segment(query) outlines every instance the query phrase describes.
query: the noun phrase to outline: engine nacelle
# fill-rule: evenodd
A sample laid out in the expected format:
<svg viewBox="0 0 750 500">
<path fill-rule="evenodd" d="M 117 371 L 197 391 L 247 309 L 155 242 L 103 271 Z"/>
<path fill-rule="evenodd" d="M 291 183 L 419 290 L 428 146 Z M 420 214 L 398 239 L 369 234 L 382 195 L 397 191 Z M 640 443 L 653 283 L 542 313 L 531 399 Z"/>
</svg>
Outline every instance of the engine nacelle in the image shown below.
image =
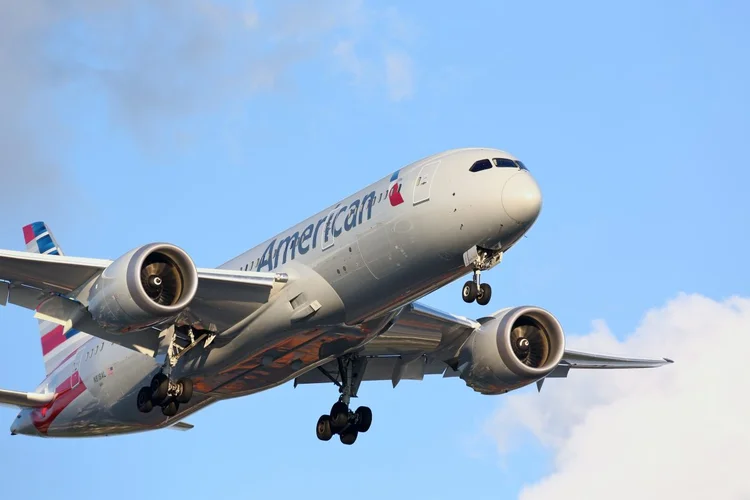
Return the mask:
<svg viewBox="0 0 750 500">
<path fill-rule="evenodd" d="M 88 309 L 95 321 L 103 328 L 114 333 L 126 333 L 147 328 L 175 317 L 187 307 L 194 297 L 198 286 L 198 277 L 196 268 L 191 258 L 181 249 L 173 245 L 162 243 L 154 243 L 137 248 L 120 257 L 107 267 L 96 281 L 90 291 L 88 301 Z"/>
<path fill-rule="evenodd" d="M 471 335 L 461 349 L 457 366 L 461 378 L 473 389 L 484 394 L 501 394 L 529 384 L 546 376 L 559 364 L 564 352 L 564 335 L 561 325 L 552 314 L 540 308 L 531 306 L 524 306 L 503 310 L 489 318 L 485 318 L 482 327 Z"/>
</svg>

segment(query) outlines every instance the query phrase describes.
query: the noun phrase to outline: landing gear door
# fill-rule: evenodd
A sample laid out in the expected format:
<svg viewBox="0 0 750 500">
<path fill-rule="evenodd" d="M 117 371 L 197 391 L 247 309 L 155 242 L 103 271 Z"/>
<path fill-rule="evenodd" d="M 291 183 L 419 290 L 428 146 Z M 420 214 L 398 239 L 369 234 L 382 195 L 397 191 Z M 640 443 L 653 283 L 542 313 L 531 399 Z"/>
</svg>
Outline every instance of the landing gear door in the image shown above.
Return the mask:
<svg viewBox="0 0 750 500">
<path fill-rule="evenodd" d="M 430 192 L 432 184 L 434 183 L 435 175 L 440 165 L 440 161 L 436 161 L 424 165 L 419 172 L 414 189 L 413 196 L 413 205 L 417 205 L 425 202 L 430 199 Z"/>
</svg>

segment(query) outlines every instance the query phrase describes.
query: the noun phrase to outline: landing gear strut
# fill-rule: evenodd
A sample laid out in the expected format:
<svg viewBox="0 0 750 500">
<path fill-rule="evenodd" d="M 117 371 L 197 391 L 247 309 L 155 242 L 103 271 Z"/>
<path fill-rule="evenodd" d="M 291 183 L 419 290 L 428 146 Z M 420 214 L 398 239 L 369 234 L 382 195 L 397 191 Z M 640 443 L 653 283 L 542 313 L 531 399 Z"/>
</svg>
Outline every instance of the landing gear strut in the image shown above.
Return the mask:
<svg viewBox="0 0 750 500">
<path fill-rule="evenodd" d="M 137 408 L 144 413 L 150 412 L 154 406 L 161 406 L 163 414 L 168 417 L 174 416 L 178 413 L 180 404 L 185 404 L 189 402 L 193 393 L 193 384 L 191 379 L 185 378 L 174 380 L 171 376 L 172 369 L 176 364 L 180 356 L 192 348 L 199 342 L 205 340 L 206 336 L 201 336 L 196 340 L 191 328 L 181 334 L 187 338 L 187 345 L 183 347 L 178 344 L 178 340 L 183 340 L 178 337 L 176 328 L 172 326 L 162 332 L 160 345 L 156 357 L 164 357 L 162 369 L 152 378 L 149 386 L 140 388 L 137 398 Z"/>
<path fill-rule="evenodd" d="M 347 355 L 337 359 L 339 378 L 338 380 L 322 367 L 318 369 L 339 387 L 340 396 L 338 401 L 333 405 L 329 414 L 322 415 L 319 419 L 316 426 L 316 436 L 323 441 L 329 441 L 334 434 L 338 434 L 342 443 L 346 445 L 352 445 L 356 440 L 359 433 L 364 433 L 368 431 L 372 422 L 372 411 L 366 406 L 359 407 L 356 411 L 351 411 L 349 406 L 351 398 L 356 396 L 365 368 L 367 359 L 354 355 Z"/>
<path fill-rule="evenodd" d="M 462 297 L 465 302 L 470 303 L 475 301 L 480 305 L 487 305 L 490 301 L 492 293 L 492 289 L 490 285 L 486 283 L 481 283 L 481 271 L 490 269 L 499 263 L 502 259 L 502 252 L 477 248 L 471 253 L 475 255 L 471 263 L 473 270 L 473 278 L 465 283 L 462 289 Z"/>
</svg>

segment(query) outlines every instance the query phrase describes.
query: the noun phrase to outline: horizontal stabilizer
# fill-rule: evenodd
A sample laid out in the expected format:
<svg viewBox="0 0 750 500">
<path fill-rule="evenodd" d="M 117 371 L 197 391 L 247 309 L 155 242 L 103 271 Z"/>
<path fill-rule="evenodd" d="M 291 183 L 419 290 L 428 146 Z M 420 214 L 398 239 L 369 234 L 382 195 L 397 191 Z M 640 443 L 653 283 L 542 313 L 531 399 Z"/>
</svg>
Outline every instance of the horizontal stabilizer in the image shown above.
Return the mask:
<svg viewBox="0 0 750 500">
<path fill-rule="evenodd" d="M 53 394 L 30 393 L 6 390 L 0 389 L 0 404 L 23 408 L 34 408 L 43 407 L 52 402 L 55 398 L 56 394 L 52 393 Z"/>
</svg>

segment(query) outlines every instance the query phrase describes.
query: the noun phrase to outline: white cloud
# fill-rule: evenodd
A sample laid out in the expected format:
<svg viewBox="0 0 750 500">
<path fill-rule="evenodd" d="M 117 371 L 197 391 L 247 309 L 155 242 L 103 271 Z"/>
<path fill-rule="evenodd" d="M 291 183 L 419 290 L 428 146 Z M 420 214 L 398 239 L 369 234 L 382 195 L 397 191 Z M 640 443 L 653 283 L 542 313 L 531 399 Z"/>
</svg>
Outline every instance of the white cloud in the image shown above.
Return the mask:
<svg viewBox="0 0 750 500">
<path fill-rule="evenodd" d="M 672 357 L 676 364 L 652 370 L 598 372 L 592 371 L 574 371 L 565 379 L 549 379 L 541 394 L 529 392 L 510 396 L 487 425 L 488 432 L 496 438 L 500 450 L 505 453 L 513 448 L 513 435 L 528 431 L 554 452 L 554 472 L 522 490 L 521 500 L 556 499 L 625 499 L 640 498 L 721 499 L 750 499 L 750 476 L 746 473 L 750 459 L 750 375 L 745 358 L 750 351 L 750 299 L 736 297 L 720 303 L 699 295 L 681 295 L 660 309 L 650 311 L 635 332 L 622 342 L 617 341 L 602 322 L 597 322 L 591 335 L 569 339 L 568 345 L 577 349 L 633 355 Z"/>
<path fill-rule="evenodd" d="M 386 80 L 390 99 L 396 101 L 404 100 L 412 96 L 414 91 L 414 83 L 413 66 L 411 58 L 405 52 L 391 52 L 385 55 L 386 75 Z"/>
</svg>

